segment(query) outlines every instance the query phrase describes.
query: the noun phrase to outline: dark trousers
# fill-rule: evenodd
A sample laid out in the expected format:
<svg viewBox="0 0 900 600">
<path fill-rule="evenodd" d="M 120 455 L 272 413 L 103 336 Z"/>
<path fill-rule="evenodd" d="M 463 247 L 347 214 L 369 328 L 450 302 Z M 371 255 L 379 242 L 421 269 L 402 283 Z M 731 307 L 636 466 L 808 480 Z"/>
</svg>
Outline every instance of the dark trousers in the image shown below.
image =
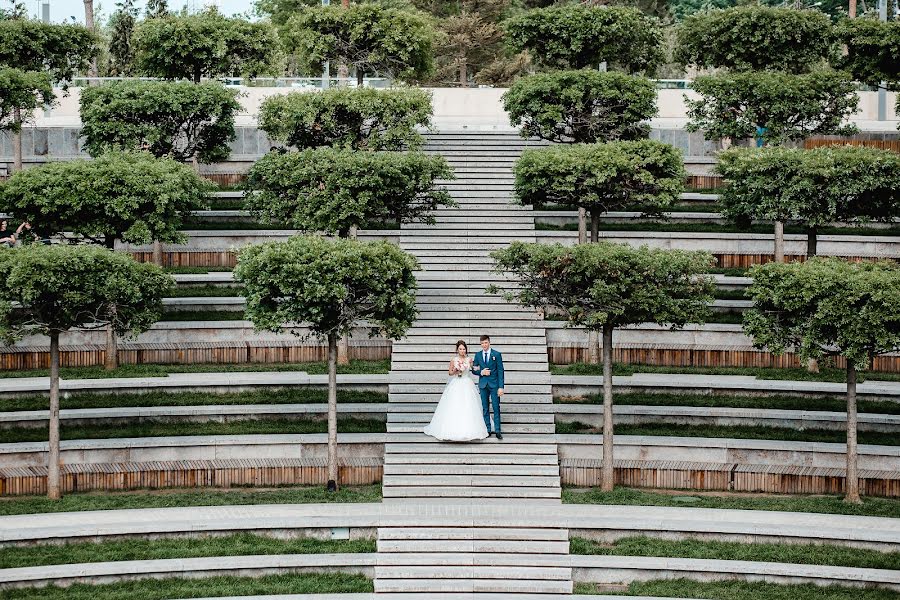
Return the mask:
<svg viewBox="0 0 900 600">
<path fill-rule="evenodd" d="M 494 418 L 494 425 L 493 432 L 502 433 L 501 424 L 500 399 L 499 400 L 498 388 L 487 386 L 480 388 L 480 392 L 483 410 L 483 415 L 486 427 L 489 433 L 491 432 L 490 410 L 492 405 Z"/>
</svg>

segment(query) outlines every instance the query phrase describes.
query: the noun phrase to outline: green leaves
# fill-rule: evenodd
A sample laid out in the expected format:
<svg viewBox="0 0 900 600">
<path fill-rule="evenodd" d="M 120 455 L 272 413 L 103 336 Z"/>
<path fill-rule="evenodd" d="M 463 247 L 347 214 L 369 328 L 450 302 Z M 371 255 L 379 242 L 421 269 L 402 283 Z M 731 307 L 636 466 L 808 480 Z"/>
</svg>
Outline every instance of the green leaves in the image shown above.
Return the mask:
<svg viewBox="0 0 900 600">
<path fill-rule="evenodd" d="M 110 152 L 95 159 L 54 162 L 15 173 L 3 188 L 0 203 L 3 210 L 33 224 L 37 230 L 46 235 L 67 231 L 83 235 L 97 242 L 102 235 L 107 246 L 111 243 L 110 237 L 137 244 L 148 243 L 155 239 L 162 241 L 180 241 L 183 237 L 179 231 L 182 222 L 192 210 L 202 207 L 212 185 L 201 179 L 191 168 L 168 159 L 157 159 L 146 153 L 128 153 Z"/>
<path fill-rule="evenodd" d="M 582 144 L 525 150 L 515 167 L 515 185 L 517 197 L 522 204 L 537 206 L 556 204 L 574 208 L 582 207 L 593 213 L 615 210 L 639 210 L 651 215 L 657 215 L 678 201 L 686 177 L 680 153 L 670 145 L 654 141 L 645 140 L 632 142 L 611 142 L 603 144 Z"/>
<path fill-rule="evenodd" d="M 259 126 L 271 139 L 299 148 L 310 148 L 329 146 L 350 149 L 383 150 L 415 149 L 423 143 L 423 137 L 417 132 L 418 127 L 429 127 L 432 114 L 431 94 L 421 89 L 383 89 L 338 87 L 315 93 L 302 92 L 271 96 L 262 103 L 259 116 Z"/>
<path fill-rule="evenodd" d="M 644 15 L 639 9 L 628 7 L 588 6 L 580 3 L 531 10 L 506 21 L 507 42 L 516 51 L 527 50 L 545 66 L 558 69 L 578 69 L 598 66 L 601 62 L 607 62 L 609 66 L 628 72 L 641 72 L 652 73 L 663 60 L 662 35 L 657 19 Z"/>
<path fill-rule="evenodd" d="M 870 220 L 888 221 L 900 215 L 900 155 L 889 151 L 871 148 L 843 146 L 839 147 L 823 147 L 809 150 L 773 147 L 758 149 L 732 149 L 720 154 L 716 170 L 727 182 L 721 197 L 724 214 L 733 220 L 748 218 L 763 220 L 793 221 L 810 228 L 820 227 L 834 222 L 862 222 Z"/>
<path fill-rule="evenodd" d="M 855 79 L 872 86 L 878 86 L 883 81 L 888 82 L 889 87 L 896 88 L 900 83 L 900 21 L 896 20 L 882 22 L 872 18 L 845 19 L 837 27 L 838 36 L 847 48 L 847 54 L 840 59 L 839 65 L 853 74 Z"/>
<path fill-rule="evenodd" d="M 416 284 L 414 273 L 418 268 L 417 260 L 389 242 L 363 242 L 347 239 L 329 240 L 314 236 L 296 236 L 287 241 L 250 246 L 241 251 L 235 271 L 235 279 L 244 284 L 247 303 L 246 313 L 257 329 L 280 331 L 285 324 L 308 324 L 313 334 L 321 338 L 346 335 L 364 319 L 371 325 L 371 335 L 381 334 L 391 339 L 400 339 L 416 318 L 415 298 Z"/>
<path fill-rule="evenodd" d="M 727 68 L 739 71 L 770 69 L 796 73 L 802 73 L 823 62 L 830 54 L 835 37 L 829 17 L 818 10 L 799 10 L 792 8 L 777 8 L 760 5 L 749 5 L 696 13 L 686 18 L 677 30 L 677 44 L 674 59 L 684 65 L 693 65 L 699 68 Z"/>
<path fill-rule="evenodd" d="M 82 89 L 80 111 L 85 148 L 93 157 L 112 150 L 138 150 L 145 148 L 156 157 L 168 156 L 180 162 L 196 157 L 200 163 L 209 163 L 225 159 L 230 153 L 229 142 L 235 139 L 234 116 L 241 108 L 236 99 L 238 93 L 214 81 L 195 85 L 189 82 L 160 82 L 131 80 L 111 82 Z"/>
<path fill-rule="evenodd" d="M 452 179 L 452 172 L 443 158 L 417 153 L 349 151 L 327 148 L 287 153 L 271 152 L 255 163 L 248 175 L 246 207 L 265 222 L 288 223 L 303 231 L 347 234 L 352 226 L 363 227 L 373 221 L 415 222 L 434 222 L 430 213 L 440 206 L 453 206 L 453 202 L 445 188 L 435 188 L 435 179 Z"/>
<path fill-rule="evenodd" d="M 20 110 L 23 118 L 27 117 L 38 107 L 45 104 L 51 104 L 54 100 L 54 95 L 49 74 L 31 71 L 25 72 L 11 68 L 1 68 L 0 73 L 0 130 L 8 130 L 16 132 L 21 129 L 21 123 L 15 120 L 15 111 Z"/>
<path fill-rule="evenodd" d="M 778 144 L 793 140 L 799 140 L 814 134 L 850 135 L 856 131 L 855 126 L 842 123 L 857 111 L 859 99 L 854 81 L 844 72 L 818 71 L 803 75 L 794 75 L 777 72 L 754 72 L 726 73 L 695 78 L 691 87 L 702 97 L 697 100 L 686 98 L 689 119 L 688 131 L 703 131 L 708 139 L 732 138 L 743 139 L 755 137 L 758 133 L 757 127 L 764 128 L 760 135 L 766 144 Z"/>
<path fill-rule="evenodd" d="M 601 72 L 594 70 L 585 69 L 573 71 L 561 71 L 532 75 L 517 80 L 503 96 L 504 107 L 513 126 L 519 126 L 522 137 L 538 137 L 555 142 L 571 142 L 586 143 L 602 141 L 639 139 L 647 137 L 650 128 L 647 121 L 657 114 L 656 89 L 651 80 L 615 72 Z"/>
<path fill-rule="evenodd" d="M 514 242 L 510 247 L 492 253 L 498 272 L 512 273 L 522 282 L 521 289 L 505 294 L 506 299 L 523 305 L 537 308 L 556 307 L 564 312 L 570 325 L 599 330 L 606 324 L 616 327 L 646 322 L 665 324 L 680 327 L 688 323 L 705 321 L 715 286 L 713 279 L 704 273 L 715 263 L 710 253 L 638 248 L 604 242 L 578 245 L 570 248 L 554 245 Z"/>
<path fill-rule="evenodd" d="M 325 61 L 356 67 L 357 74 L 378 72 L 400 80 L 413 80 L 425 77 L 433 70 L 433 46 L 436 33 L 426 18 L 415 12 L 391 8 L 381 3 L 352 4 L 347 8 L 337 5 L 318 7 L 300 7 L 295 16 L 288 21 L 282 32 L 286 48 L 298 54 L 301 63 L 308 73 L 321 73 Z"/>
<path fill-rule="evenodd" d="M 47 73 L 54 82 L 66 82 L 87 69 L 93 59 L 99 52 L 99 38 L 83 26 L 71 24 L 50 24 L 28 19 L 0 20 L 0 65 L 28 71 Z"/>
<path fill-rule="evenodd" d="M 47 333 L 51 330 L 63 331 L 84 326 L 93 327 L 110 322 L 118 335 L 138 334 L 148 328 L 161 317 L 163 296 L 174 286 L 174 280 L 155 265 L 137 263 L 127 255 L 94 246 L 45 245 L 35 244 L 0 252 L 0 307 L 18 303 L 16 308 L 0 312 L 0 327 L 15 335 L 31 332 Z M 110 305 L 115 307 L 114 314 L 110 313 Z"/>
<path fill-rule="evenodd" d="M 191 15 L 169 15 L 142 21 L 135 30 L 134 43 L 138 68 L 145 75 L 169 79 L 188 79 L 199 83 L 201 77 L 240 76 L 251 77 L 278 72 L 277 55 L 278 41 L 271 25 L 263 22 L 252 23 L 239 18 L 227 18 L 213 10 Z"/>
<path fill-rule="evenodd" d="M 803 358 L 819 358 L 832 354 L 842 355 L 858 369 L 868 368 L 872 356 L 897 350 L 900 346 L 900 271 L 893 263 L 851 263 L 835 258 L 816 258 L 805 263 L 772 263 L 752 268 L 750 273 L 754 280 L 748 292 L 754 302 L 754 308 L 744 314 L 744 331 L 753 338 L 756 346 L 780 354 L 794 347 Z"/>
</svg>

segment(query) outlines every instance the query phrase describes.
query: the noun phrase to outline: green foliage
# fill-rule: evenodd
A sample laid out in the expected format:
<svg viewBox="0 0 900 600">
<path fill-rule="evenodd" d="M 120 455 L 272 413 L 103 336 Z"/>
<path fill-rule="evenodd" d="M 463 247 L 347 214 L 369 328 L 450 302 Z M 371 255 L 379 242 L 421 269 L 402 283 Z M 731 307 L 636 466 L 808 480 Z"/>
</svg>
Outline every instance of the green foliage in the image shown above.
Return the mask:
<svg viewBox="0 0 900 600">
<path fill-rule="evenodd" d="M 801 10 L 754 5 L 748 5 L 719 10 L 697 13 L 687 18 L 677 29 L 677 44 L 674 57 L 677 62 L 702 68 L 726 68 L 742 71 L 772 69 L 795 73 L 805 72 L 813 66 L 821 64 L 829 55 L 834 36 L 829 16 L 815 10 Z"/>
<path fill-rule="evenodd" d="M 246 208 L 264 222 L 287 223 L 298 229 L 308 232 L 318 231 L 346 236 L 351 227 L 361 227 L 370 222 L 393 220 L 399 223 L 434 221 L 430 214 L 438 207 L 455 205 L 444 188 L 435 188 L 434 180 L 452 178 L 452 172 L 443 158 L 416 152 L 359 152 L 328 148 L 321 148 L 288 153 L 270 152 L 252 166 L 247 181 Z"/>
<path fill-rule="evenodd" d="M 347 8 L 337 5 L 314 7 L 300 7 L 297 13 L 288 22 L 283 32 L 286 48 L 297 53 L 302 66 L 310 73 L 321 73 L 326 61 L 355 67 L 358 79 L 365 73 L 378 73 L 402 80 L 413 80 L 425 77 L 433 70 L 433 42 L 436 34 L 428 19 L 413 11 L 390 8 L 379 3 L 352 4 Z"/>
<path fill-rule="evenodd" d="M 417 260 L 393 244 L 386 242 L 362 242 L 350 239 L 329 240 L 316 236 L 296 236 L 287 241 L 250 246 L 241 251 L 234 277 L 246 287 L 247 314 L 257 329 L 281 332 L 285 323 L 307 323 L 314 335 L 320 338 L 330 338 L 348 335 L 354 326 L 365 320 L 371 328 L 371 335 L 381 334 L 391 339 L 400 339 L 412 324 L 417 314 L 415 301 Z"/>
<path fill-rule="evenodd" d="M 432 114 L 431 94 L 420 88 L 379 89 L 336 87 L 317 93 L 300 92 L 270 96 L 261 105 L 258 120 L 260 128 L 273 140 L 299 148 L 312 148 L 328 146 L 352 149 L 385 150 L 413 149 L 421 146 L 423 139 L 416 127 L 429 127 Z"/>
<path fill-rule="evenodd" d="M 701 96 L 698 100 L 686 99 L 690 121 L 687 126 L 688 131 L 702 131 L 708 139 L 732 138 L 737 139 L 752 138 L 758 134 L 757 127 L 762 127 L 761 137 L 766 144 L 778 144 L 793 140 L 800 140 L 811 135 L 850 135 L 857 131 L 856 127 L 842 123 L 857 111 L 859 99 L 854 81 L 844 72 L 818 71 L 802 75 L 763 71 L 758 72 L 726 73 L 695 78 L 691 87 Z"/>
<path fill-rule="evenodd" d="M 900 83 L 900 20 L 882 22 L 872 18 L 845 19 L 837 26 L 838 37 L 847 47 L 847 54 L 840 59 L 840 67 L 850 72 L 855 79 L 872 86 L 878 86 L 883 81 L 889 82 L 889 87 L 896 88 Z"/>
<path fill-rule="evenodd" d="M 513 126 L 519 126 L 522 137 L 538 137 L 555 142 L 591 143 L 601 141 L 641 139 L 647 137 L 650 128 L 647 121 L 657 113 L 655 85 L 649 80 L 620 73 L 584 69 L 573 71 L 559 71 L 528 76 L 517 80 L 503 96 L 504 107 Z"/>
<path fill-rule="evenodd" d="M 595 214 L 616 210 L 639 210 L 649 215 L 658 215 L 679 201 L 686 177 L 680 153 L 670 145 L 649 140 L 595 144 L 561 145 L 538 149 L 526 149 L 515 166 L 515 187 L 518 200 L 523 204 L 537 206 L 556 204 L 572 208 L 582 207 Z"/>
<path fill-rule="evenodd" d="M 86 70 L 99 51 L 99 38 L 83 26 L 71 24 L 47 24 L 35 20 L 15 19 L 13 20 L 0 20 L 0 65 L 11 67 L 27 71 L 39 72 L 48 74 L 53 82 L 67 82 L 76 75 Z"/>
<path fill-rule="evenodd" d="M 169 79 L 188 79 L 198 83 L 202 77 L 241 76 L 252 77 L 276 72 L 276 51 L 278 43 L 273 26 L 262 22 L 252 23 L 239 18 L 226 18 L 214 10 L 191 15 L 169 15 L 142 21 L 137 27 L 134 38 L 138 68 L 145 75 Z"/>
<path fill-rule="evenodd" d="M 900 215 L 900 155 L 889 151 L 863 147 L 823 147 L 809 150 L 775 147 L 756 149 L 734 148 L 720 154 L 716 170 L 727 181 L 721 195 L 722 213 L 736 221 L 748 219 L 795 222 L 809 228 L 819 228 L 834 222 L 864 222 L 870 220 L 890 221 Z"/>
<path fill-rule="evenodd" d="M 642 14 L 637 8 L 623 7 L 589 6 L 578 4 L 568 4 L 528 11 L 506 21 L 507 40 L 511 47 L 518 51 L 528 50 L 539 62 L 551 68 L 596 68 L 601 62 L 607 62 L 610 67 L 630 72 L 651 72 L 663 61 L 662 34 L 656 19 Z"/>
<path fill-rule="evenodd" d="M 753 338 L 756 346 L 780 355 L 793 346 L 802 357 L 819 359 L 832 354 L 842 355 L 858 369 L 867 369 L 872 356 L 900 349 L 900 269 L 892 263 L 851 263 L 835 258 L 816 258 L 804 263 L 772 263 L 752 268 L 750 272 L 754 280 L 748 291 L 754 303 L 754 308 L 744 313 L 744 331 Z"/>
<path fill-rule="evenodd" d="M 39 106 L 46 104 L 50 104 L 55 100 L 49 75 L 45 73 L 33 72 L 24 72 L 14 68 L 0 68 L 0 130 L 6 130 L 17 132 L 21 129 L 22 123 L 15 118 L 16 110 L 21 111 L 22 117 L 26 117 Z"/>
<path fill-rule="evenodd" d="M 167 0 L 147 0 L 145 8 L 145 14 L 148 19 L 156 18 L 166 16 L 169 14 L 168 4 Z"/>
<path fill-rule="evenodd" d="M 193 83 L 127 80 L 86 87 L 81 91 L 80 112 L 85 149 L 94 156 L 113 150 L 146 150 L 158 157 L 168 156 L 178 161 L 187 161 L 195 156 L 200 163 L 209 163 L 225 159 L 230 153 L 229 142 L 235 139 L 234 116 L 241 108 L 236 99 L 238 93 L 216 82 Z"/>
<path fill-rule="evenodd" d="M 134 54 L 133 35 L 138 13 L 133 0 L 124 0 L 116 5 L 117 9 L 110 18 L 110 38 L 109 43 L 110 65 L 110 73 L 114 76 L 128 76 L 133 74 L 134 66 Z"/>
<path fill-rule="evenodd" d="M 0 329 L 9 337 L 34 332 L 64 331 L 78 327 L 110 323 L 118 335 L 135 335 L 149 328 L 160 316 L 162 298 L 175 282 L 154 265 L 136 263 L 130 256 L 94 246 L 39 245 L 35 244 L 0 253 L 0 304 L 19 303 L 16 308 L 0 312 Z M 116 307 L 114 314 L 109 316 L 110 304 Z"/>
<path fill-rule="evenodd" d="M 3 210 L 34 224 L 44 235 L 70 231 L 96 241 L 102 235 L 107 246 L 115 239 L 137 244 L 149 243 L 154 239 L 173 242 L 184 238 L 179 231 L 181 222 L 202 205 L 212 186 L 189 167 L 168 159 L 157 159 L 146 153 L 128 153 L 110 152 L 95 159 L 48 163 L 43 166 L 15 173 L 3 188 L 0 200 Z"/>
<path fill-rule="evenodd" d="M 555 245 L 514 242 L 510 247 L 492 252 L 498 271 L 513 273 L 523 285 L 519 290 L 503 294 L 507 299 L 525 306 L 540 308 L 555 307 L 564 312 L 570 325 L 599 330 L 605 325 L 616 327 L 646 322 L 668 324 L 676 328 L 692 322 L 703 322 L 709 313 L 708 303 L 712 301 L 715 284 L 713 279 L 705 274 L 714 261 L 710 253 L 632 247 L 604 242 L 577 245 L 572 248 Z"/>
</svg>

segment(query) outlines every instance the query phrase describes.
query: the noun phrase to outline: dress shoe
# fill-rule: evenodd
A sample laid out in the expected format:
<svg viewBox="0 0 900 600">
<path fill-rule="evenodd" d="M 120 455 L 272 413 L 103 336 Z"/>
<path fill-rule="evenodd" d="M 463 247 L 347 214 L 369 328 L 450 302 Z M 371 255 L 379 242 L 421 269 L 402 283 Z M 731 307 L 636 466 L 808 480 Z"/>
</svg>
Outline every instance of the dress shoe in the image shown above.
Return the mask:
<svg viewBox="0 0 900 600">
<path fill-rule="evenodd" d="M 503 437 L 502 433 L 498 432 L 497 431 L 496 436 L 498 440 L 502 440 L 503 438 Z"/>
</svg>

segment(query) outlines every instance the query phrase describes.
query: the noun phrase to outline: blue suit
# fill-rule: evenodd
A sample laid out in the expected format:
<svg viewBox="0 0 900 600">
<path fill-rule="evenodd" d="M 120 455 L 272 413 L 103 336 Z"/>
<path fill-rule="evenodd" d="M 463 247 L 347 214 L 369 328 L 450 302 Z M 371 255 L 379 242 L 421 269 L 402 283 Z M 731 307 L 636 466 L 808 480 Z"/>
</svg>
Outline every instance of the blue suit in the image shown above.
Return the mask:
<svg viewBox="0 0 900 600">
<path fill-rule="evenodd" d="M 498 390 L 504 388 L 504 371 L 502 355 L 491 348 L 486 362 L 484 358 L 484 352 L 480 350 L 474 354 L 472 372 L 480 377 L 478 384 L 482 402 L 484 422 L 489 432 L 491 431 L 490 411 L 493 407 L 495 433 L 502 433 L 500 405 Z M 480 376 L 481 371 L 486 368 L 491 370 L 490 375 Z"/>
</svg>

